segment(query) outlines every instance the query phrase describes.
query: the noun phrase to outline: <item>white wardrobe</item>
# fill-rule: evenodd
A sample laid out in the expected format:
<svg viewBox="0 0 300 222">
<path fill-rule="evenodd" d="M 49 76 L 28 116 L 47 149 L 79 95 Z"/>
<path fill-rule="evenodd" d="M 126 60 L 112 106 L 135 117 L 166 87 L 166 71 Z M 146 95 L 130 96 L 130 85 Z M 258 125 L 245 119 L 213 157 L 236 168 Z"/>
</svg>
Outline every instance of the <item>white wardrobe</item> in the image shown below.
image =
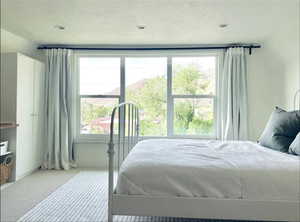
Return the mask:
<svg viewBox="0 0 300 222">
<path fill-rule="evenodd" d="M 17 180 L 31 173 L 41 166 L 43 153 L 42 141 L 43 115 L 43 106 L 42 102 L 43 94 L 42 85 L 44 73 L 44 64 L 34 59 L 19 53 L 3 53 L 1 56 L 1 122 L 14 122 L 20 125 L 16 129 L 1 130 L 1 140 L 9 140 L 9 150 L 14 152 L 15 158 L 15 166 L 13 171 L 12 180 Z"/>
</svg>

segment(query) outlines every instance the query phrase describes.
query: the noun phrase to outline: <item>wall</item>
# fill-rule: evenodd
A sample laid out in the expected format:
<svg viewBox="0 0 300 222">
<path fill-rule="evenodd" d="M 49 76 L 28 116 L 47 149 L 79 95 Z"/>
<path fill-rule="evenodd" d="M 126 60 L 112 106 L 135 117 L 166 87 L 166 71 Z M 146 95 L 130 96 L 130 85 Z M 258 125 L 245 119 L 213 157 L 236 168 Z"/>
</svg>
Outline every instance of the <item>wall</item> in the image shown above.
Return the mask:
<svg viewBox="0 0 300 222">
<path fill-rule="evenodd" d="M 103 143 L 78 143 L 75 145 L 76 159 L 77 165 L 78 167 L 87 168 L 93 168 L 106 169 L 108 165 L 108 158 L 107 151 L 108 147 L 106 143 L 102 142 Z"/>
<path fill-rule="evenodd" d="M 249 132 L 250 140 L 256 141 L 261 134 L 271 113 L 275 106 L 278 106 L 289 111 L 293 109 L 293 98 L 296 90 L 300 88 L 300 69 L 299 65 L 300 61 L 300 57 L 299 53 L 300 49 L 300 35 L 299 37 L 300 21 L 299 14 L 300 8 L 300 4 L 298 1 L 298 6 L 299 6 L 290 11 L 291 18 L 298 18 L 292 20 L 288 17 L 281 21 L 281 24 L 275 24 L 278 28 L 266 39 L 261 42 L 263 48 L 255 50 L 253 55 L 248 57 L 248 83 L 249 105 Z"/>
<path fill-rule="evenodd" d="M 7 31 L 1 28 L 1 53 L 10 52 L 19 52 L 28 56 L 32 57 L 41 61 L 44 61 L 44 56 L 42 51 L 38 50 L 37 49 L 38 45 L 34 42 L 26 39 L 17 35 Z"/>
<path fill-rule="evenodd" d="M 285 45 L 287 46 L 285 52 L 285 60 L 286 64 L 285 77 L 285 101 L 286 105 L 285 107 L 290 110 L 294 109 L 294 101 L 293 101 L 296 91 L 300 89 L 300 0 L 298 3 L 299 7 L 298 8 L 298 18 L 295 22 L 294 26 L 296 27 L 293 31 L 292 29 L 287 33 L 285 34 L 289 36 L 289 37 L 285 39 Z M 300 94 L 298 97 L 299 100 L 298 107 L 300 107 Z"/>
</svg>

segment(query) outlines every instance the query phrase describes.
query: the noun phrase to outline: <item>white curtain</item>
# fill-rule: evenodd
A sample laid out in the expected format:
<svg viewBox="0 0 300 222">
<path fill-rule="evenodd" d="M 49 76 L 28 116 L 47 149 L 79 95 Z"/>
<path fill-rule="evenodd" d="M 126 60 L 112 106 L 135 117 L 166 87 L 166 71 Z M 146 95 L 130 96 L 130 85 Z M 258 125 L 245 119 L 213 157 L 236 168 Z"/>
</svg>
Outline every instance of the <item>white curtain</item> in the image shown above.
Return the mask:
<svg viewBox="0 0 300 222">
<path fill-rule="evenodd" d="M 224 59 L 223 68 L 220 79 L 220 118 L 221 126 L 220 133 L 221 139 L 226 140 L 248 140 L 248 130 L 247 99 L 247 78 L 246 61 L 245 48 L 230 48 L 226 50 Z"/>
<path fill-rule="evenodd" d="M 48 49 L 46 52 L 46 69 L 44 85 L 45 95 L 44 101 L 45 109 L 45 145 L 46 151 L 45 153 L 43 167 L 47 169 L 70 169 L 74 164 L 74 159 L 73 142 L 74 136 L 72 124 L 73 91 L 74 87 L 73 81 L 74 77 L 72 72 L 73 62 L 73 54 L 71 50 L 63 49 Z"/>
</svg>

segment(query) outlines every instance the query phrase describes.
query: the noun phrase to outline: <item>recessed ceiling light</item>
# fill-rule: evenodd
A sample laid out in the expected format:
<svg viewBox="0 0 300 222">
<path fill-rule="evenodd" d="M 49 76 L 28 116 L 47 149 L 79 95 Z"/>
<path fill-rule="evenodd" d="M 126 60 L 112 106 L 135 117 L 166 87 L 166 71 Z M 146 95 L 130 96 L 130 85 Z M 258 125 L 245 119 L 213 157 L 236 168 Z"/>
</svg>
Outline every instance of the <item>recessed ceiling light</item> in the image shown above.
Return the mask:
<svg viewBox="0 0 300 222">
<path fill-rule="evenodd" d="M 53 27 L 59 30 L 65 30 L 65 27 L 60 25 L 56 25 Z"/>
<path fill-rule="evenodd" d="M 228 27 L 228 24 L 220 24 L 219 26 L 220 28 L 224 28 Z"/>
<path fill-rule="evenodd" d="M 141 30 L 145 29 L 147 27 L 144 25 L 137 25 L 137 28 Z"/>
</svg>

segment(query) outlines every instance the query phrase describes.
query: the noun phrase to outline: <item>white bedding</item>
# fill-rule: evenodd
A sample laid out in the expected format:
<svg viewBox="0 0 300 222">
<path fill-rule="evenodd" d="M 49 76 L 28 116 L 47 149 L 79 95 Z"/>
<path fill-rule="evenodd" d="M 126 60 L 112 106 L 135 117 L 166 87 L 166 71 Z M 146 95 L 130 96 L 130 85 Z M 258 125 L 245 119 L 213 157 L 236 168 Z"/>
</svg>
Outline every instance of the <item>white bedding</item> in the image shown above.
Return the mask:
<svg viewBox="0 0 300 222">
<path fill-rule="evenodd" d="M 300 165 L 299 157 L 271 150 L 252 142 L 229 142 L 196 140 L 176 139 L 153 139 L 141 141 L 137 144 L 126 158 L 121 167 L 116 188 L 116 193 L 130 195 L 195 197 L 202 198 L 208 197 L 213 198 L 247 199 L 252 200 L 299 200 L 300 196 Z"/>
</svg>

